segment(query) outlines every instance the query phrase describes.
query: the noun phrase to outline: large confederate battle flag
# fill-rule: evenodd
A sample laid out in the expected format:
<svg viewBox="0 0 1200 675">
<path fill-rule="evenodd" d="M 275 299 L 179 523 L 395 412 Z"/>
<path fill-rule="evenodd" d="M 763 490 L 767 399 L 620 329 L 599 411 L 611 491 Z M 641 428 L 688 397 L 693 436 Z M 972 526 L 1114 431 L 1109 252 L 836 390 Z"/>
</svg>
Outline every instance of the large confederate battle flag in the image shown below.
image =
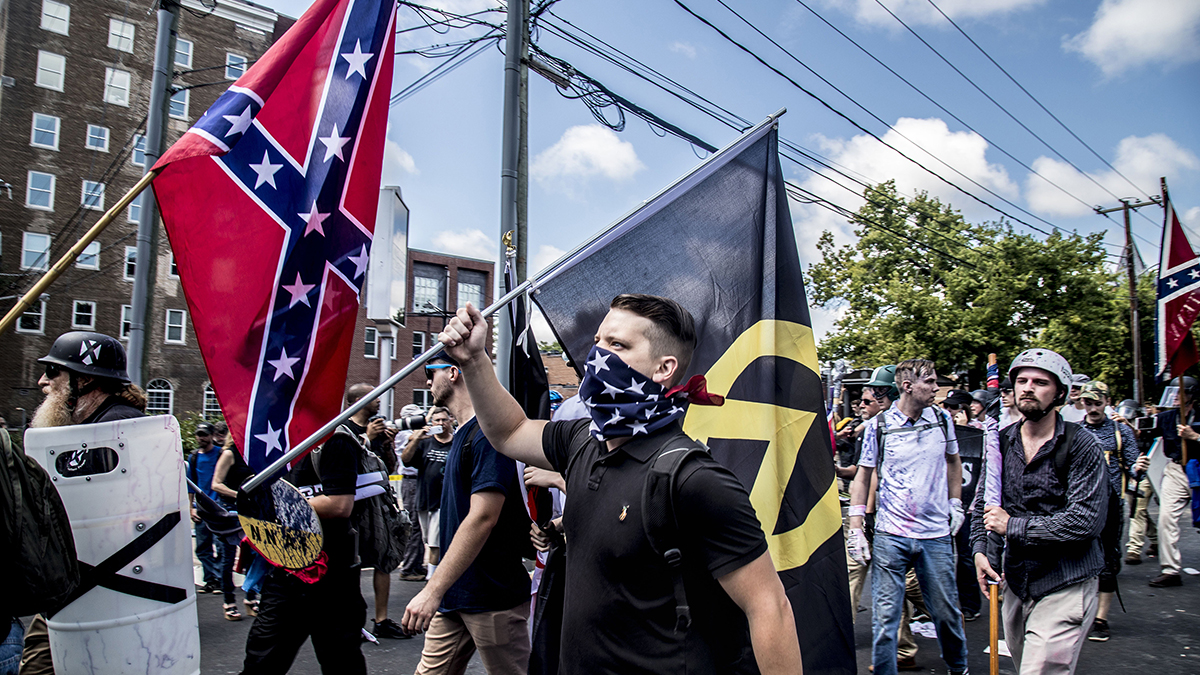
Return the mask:
<svg viewBox="0 0 1200 675">
<path fill-rule="evenodd" d="M 1168 195 L 1165 182 L 1161 185 L 1165 216 L 1158 277 L 1156 343 L 1156 371 L 1160 380 L 1182 375 L 1184 370 L 1196 363 L 1199 357 L 1191 328 L 1200 311 L 1200 260 L 1188 240 Z"/>
<path fill-rule="evenodd" d="M 393 62 L 395 6 L 394 0 L 316 0 L 302 18 L 246 73 L 232 85 L 155 166 L 163 172 L 152 182 L 172 246 L 202 354 L 233 436 L 250 466 L 258 471 L 334 417 L 340 410 L 359 300 L 365 279 L 379 192 Z"/>
</svg>

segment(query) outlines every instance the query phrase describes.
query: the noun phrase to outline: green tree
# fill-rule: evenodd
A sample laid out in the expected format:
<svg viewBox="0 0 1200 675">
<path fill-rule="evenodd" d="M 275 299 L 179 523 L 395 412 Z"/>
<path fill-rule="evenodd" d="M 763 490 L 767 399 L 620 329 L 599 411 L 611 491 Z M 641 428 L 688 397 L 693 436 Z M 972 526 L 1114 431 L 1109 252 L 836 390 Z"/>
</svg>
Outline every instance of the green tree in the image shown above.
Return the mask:
<svg viewBox="0 0 1200 675">
<path fill-rule="evenodd" d="M 968 223 L 955 209 L 922 192 L 907 200 L 899 195 L 892 180 L 864 191 L 866 202 L 851 220 L 859 241 L 839 248 L 825 231 L 817 242 L 823 260 L 809 267 L 810 296 L 815 305 L 841 311 L 833 331 L 818 345 L 822 360 L 846 358 L 855 366 L 864 368 L 914 357 L 932 358 L 942 373 L 967 371 L 973 384 L 983 381 L 988 353 L 997 353 L 1002 367 L 1022 349 L 1036 344 L 1060 351 L 1076 369 L 1094 376 L 1119 376 L 1121 364 L 1129 360 L 1127 315 L 1128 295 L 1113 272 L 1105 269 L 1101 235 L 1053 234 L 1044 240 L 1016 232 L 1007 223 Z M 1122 314 L 1116 296 L 1126 298 Z"/>
</svg>

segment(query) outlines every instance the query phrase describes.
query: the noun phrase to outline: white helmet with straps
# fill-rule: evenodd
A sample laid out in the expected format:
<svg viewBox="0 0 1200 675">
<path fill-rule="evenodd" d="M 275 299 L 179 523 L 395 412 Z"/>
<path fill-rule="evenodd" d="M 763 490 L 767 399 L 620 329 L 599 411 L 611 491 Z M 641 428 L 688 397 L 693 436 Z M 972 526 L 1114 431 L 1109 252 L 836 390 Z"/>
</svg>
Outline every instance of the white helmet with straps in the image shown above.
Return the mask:
<svg viewBox="0 0 1200 675">
<path fill-rule="evenodd" d="M 1027 367 L 1038 368 L 1050 373 L 1058 382 L 1060 386 L 1060 397 L 1064 398 L 1072 383 L 1072 370 L 1066 359 L 1056 352 L 1043 348 L 1033 348 L 1021 352 L 1013 361 L 1008 373 L 1009 379 L 1015 382 L 1018 370 Z M 1056 404 L 1062 402 L 1056 400 Z"/>
</svg>

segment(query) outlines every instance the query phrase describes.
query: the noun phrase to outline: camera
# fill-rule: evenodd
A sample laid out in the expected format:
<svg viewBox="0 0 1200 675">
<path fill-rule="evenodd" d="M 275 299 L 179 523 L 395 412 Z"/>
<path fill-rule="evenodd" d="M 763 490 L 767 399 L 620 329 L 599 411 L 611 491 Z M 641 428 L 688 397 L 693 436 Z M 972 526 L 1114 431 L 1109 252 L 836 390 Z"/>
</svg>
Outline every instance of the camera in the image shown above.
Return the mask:
<svg viewBox="0 0 1200 675">
<path fill-rule="evenodd" d="M 1157 416 L 1152 416 L 1148 417 L 1140 417 L 1133 420 L 1136 430 L 1141 431 L 1148 431 L 1157 428 Z"/>
<path fill-rule="evenodd" d="M 412 416 L 404 417 L 397 420 L 398 427 L 403 430 L 413 431 L 426 427 L 426 418 L 422 415 L 414 415 Z"/>
</svg>

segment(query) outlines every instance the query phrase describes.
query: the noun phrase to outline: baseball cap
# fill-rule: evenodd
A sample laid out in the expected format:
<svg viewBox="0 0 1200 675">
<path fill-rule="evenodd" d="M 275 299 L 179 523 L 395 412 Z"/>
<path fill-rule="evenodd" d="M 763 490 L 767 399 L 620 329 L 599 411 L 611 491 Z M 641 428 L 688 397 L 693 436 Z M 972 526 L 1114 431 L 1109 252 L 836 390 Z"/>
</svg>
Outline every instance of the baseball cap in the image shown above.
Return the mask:
<svg viewBox="0 0 1200 675">
<path fill-rule="evenodd" d="M 1080 397 L 1086 399 L 1099 401 L 1102 397 L 1107 397 L 1109 393 L 1107 385 L 1099 381 L 1089 381 L 1083 385 L 1081 392 Z"/>
<path fill-rule="evenodd" d="M 1071 386 L 1073 387 L 1085 385 L 1091 381 L 1090 377 L 1084 374 L 1078 373 L 1072 374 L 1071 382 Z"/>
</svg>

